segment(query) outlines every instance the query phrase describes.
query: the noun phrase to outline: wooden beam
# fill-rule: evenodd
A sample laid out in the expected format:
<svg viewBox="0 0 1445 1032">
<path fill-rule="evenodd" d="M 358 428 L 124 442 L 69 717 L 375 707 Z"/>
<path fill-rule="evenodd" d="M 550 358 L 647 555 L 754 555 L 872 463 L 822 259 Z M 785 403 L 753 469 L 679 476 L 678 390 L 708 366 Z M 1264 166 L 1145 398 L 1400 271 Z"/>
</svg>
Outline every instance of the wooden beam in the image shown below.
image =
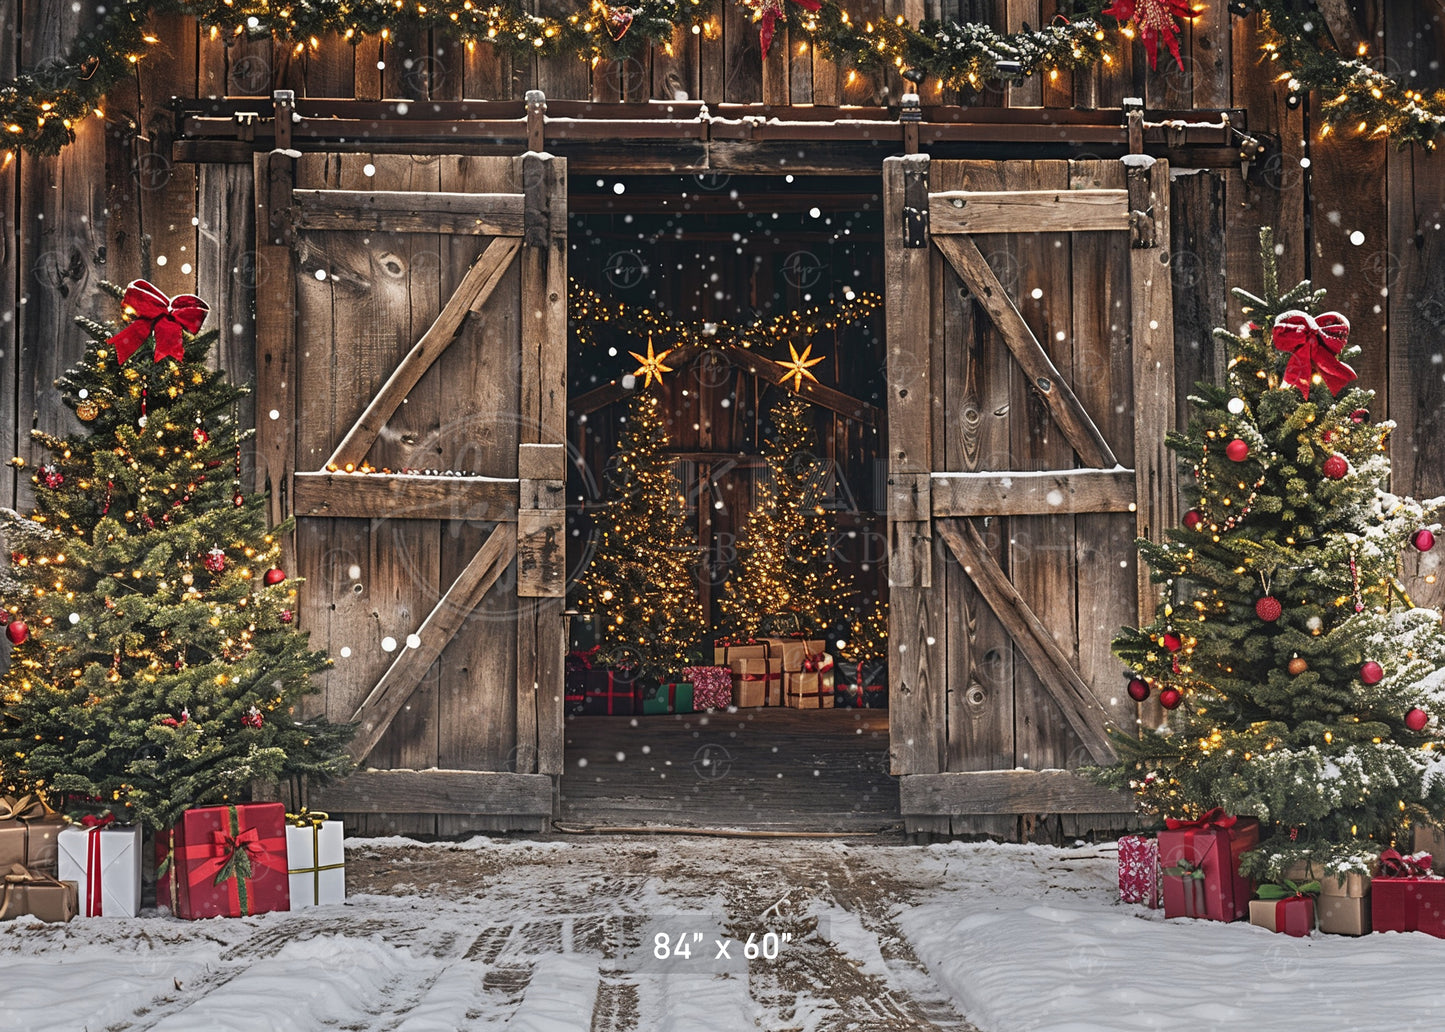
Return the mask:
<svg viewBox="0 0 1445 1032">
<path fill-rule="evenodd" d="M 1108 715 L 1048 631 L 998 565 L 969 520 L 936 520 L 936 530 L 1006 629 L 1049 693 L 1058 703 L 1065 717 L 1097 764 L 1113 763 L 1117 757 L 1105 731 Z"/>
<path fill-rule="evenodd" d="M 467 814 L 552 816 L 552 778 L 545 775 L 501 772 L 435 769 L 422 771 L 365 769 L 339 781 L 312 789 L 308 801 L 313 808 L 335 813 L 378 813 Z"/>
<path fill-rule="evenodd" d="M 1021 233 L 1125 230 L 1129 228 L 1126 190 L 1086 189 L 1082 190 L 997 191 L 981 192 L 955 191 L 933 194 L 931 198 L 932 230 L 935 234 L 970 233 Z"/>
<path fill-rule="evenodd" d="M 365 230 L 383 232 L 443 233 L 498 236 L 520 236 L 523 230 L 523 199 L 521 194 L 477 194 L 411 191 L 366 191 L 299 189 L 292 192 L 292 210 L 296 228 L 303 230 Z"/>
<path fill-rule="evenodd" d="M 932 475 L 932 516 L 939 517 L 1038 515 L 1129 511 L 1136 503 L 1135 475 L 1131 469 L 1009 472 L 940 472 Z"/>
<path fill-rule="evenodd" d="M 294 475 L 294 512 L 296 516 L 383 519 L 452 519 L 484 522 L 516 520 L 519 501 L 519 480 L 503 478 L 372 473 L 301 472 Z"/>
<path fill-rule="evenodd" d="M 372 691 L 350 718 L 359 728 L 349 747 L 353 759 L 359 763 L 368 756 L 433 663 L 440 655 L 477 604 L 510 564 L 516 550 L 515 529 L 505 522 L 496 526 L 473 558 L 416 631 L 421 643 L 416 648 L 404 647 Z"/>
<path fill-rule="evenodd" d="M 292 476 L 295 460 L 295 433 L 298 409 L 295 384 L 297 367 L 296 326 L 296 253 L 284 237 L 284 200 L 292 191 L 295 178 L 295 160 L 280 151 L 255 156 L 253 171 L 257 206 L 255 224 L 258 264 L 280 286 L 256 307 L 255 328 L 257 412 L 277 412 L 277 418 L 257 419 L 255 446 L 255 487 L 266 494 L 268 521 L 274 526 L 292 514 Z"/>
<path fill-rule="evenodd" d="M 1349 57 L 1355 56 L 1361 40 L 1360 31 L 1350 4 L 1347 0 L 1316 0 L 1316 5 L 1324 19 L 1338 51 Z"/>
<path fill-rule="evenodd" d="M 1084 462 L 1095 468 L 1107 469 L 1118 465 L 1114 454 L 1068 384 L 1060 375 L 973 240 L 967 236 L 934 236 L 934 243 L 970 288 L 976 298 L 998 327 L 1006 344 L 1027 376 L 1031 387 L 1039 393 L 1053 417 Z"/>
<path fill-rule="evenodd" d="M 798 390 L 786 389 L 805 399 L 855 421 L 871 426 L 879 425 L 881 413 L 874 405 L 817 382 L 804 380 Z M 787 374 L 783 365 L 753 351 L 734 344 L 726 344 L 718 349 L 735 366 L 755 375 L 760 375 L 781 386 Z"/>
<path fill-rule="evenodd" d="M 336 449 L 326 465 L 344 469 L 347 465 L 360 466 L 381 430 L 423 375 L 452 342 L 468 313 L 478 311 L 496 287 L 522 244 L 516 237 L 497 237 L 492 240 L 428 329 L 398 366 Z"/>
<path fill-rule="evenodd" d="M 1073 772 L 1061 770 L 1008 770 L 922 774 L 903 777 L 900 782 L 900 813 L 907 815 L 1109 813 L 1131 813 L 1136 809 L 1133 797 L 1092 784 Z"/>
</svg>

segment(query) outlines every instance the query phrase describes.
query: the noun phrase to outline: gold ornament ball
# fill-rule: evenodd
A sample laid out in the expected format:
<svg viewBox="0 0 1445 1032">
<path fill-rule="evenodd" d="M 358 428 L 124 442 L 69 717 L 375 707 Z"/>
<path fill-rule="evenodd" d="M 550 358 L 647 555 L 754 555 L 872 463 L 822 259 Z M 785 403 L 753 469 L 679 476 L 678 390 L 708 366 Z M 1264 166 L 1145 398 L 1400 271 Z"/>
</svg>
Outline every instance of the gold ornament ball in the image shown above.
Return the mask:
<svg viewBox="0 0 1445 1032">
<path fill-rule="evenodd" d="M 1308 670 L 1308 663 L 1302 658 L 1296 656 L 1290 660 L 1287 667 L 1288 671 L 1291 676 L 1297 676 Z"/>
<path fill-rule="evenodd" d="M 98 416 L 99 410 L 98 405 L 93 401 L 87 399 L 79 402 L 76 407 L 75 411 L 78 418 L 87 422 L 94 420 Z"/>
</svg>

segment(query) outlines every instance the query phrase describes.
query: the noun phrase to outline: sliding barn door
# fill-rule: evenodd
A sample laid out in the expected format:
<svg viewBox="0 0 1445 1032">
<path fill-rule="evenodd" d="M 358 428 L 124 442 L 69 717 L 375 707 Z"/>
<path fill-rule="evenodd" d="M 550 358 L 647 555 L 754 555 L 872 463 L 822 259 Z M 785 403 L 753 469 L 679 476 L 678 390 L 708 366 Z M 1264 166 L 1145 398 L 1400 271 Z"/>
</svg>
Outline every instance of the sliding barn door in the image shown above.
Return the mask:
<svg viewBox="0 0 1445 1032">
<path fill-rule="evenodd" d="M 324 677 L 325 715 L 359 725 L 352 752 L 364 770 L 312 797 L 311 806 L 352 814 L 364 829 L 441 832 L 541 827 L 552 815 L 556 775 L 561 773 L 564 564 L 566 233 L 565 161 L 533 152 L 519 158 L 338 154 L 275 153 L 258 159 L 258 222 L 266 281 L 258 290 L 258 480 L 270 488 L 275 515 L 296 516 L 295 569 L 305 579 L 297 618 L 334 663 Z"/>
<path fill-rule="evenodd" d="M 1162 445 L 1174 408 L 1166 166 L 1147 159 L 1016 162 L 937 161 L 910 155 L 885 161 L 889 424 L 892 760 L 908 825 L 915 831 L 1012 831 L 1042 815 L 1107 813 L 1131 808 L 1121 797 L 1101 791 L 1065 770 L 1113 759 L 1106 726 L 1134 729 L 1139 718 L 1108 645 L 1117 628 L 1153 611 L 1153 590 L 1136 560 L 1135 535 L 1155 536 L 1173 521 L 1172 465 Z"/>
</svg>

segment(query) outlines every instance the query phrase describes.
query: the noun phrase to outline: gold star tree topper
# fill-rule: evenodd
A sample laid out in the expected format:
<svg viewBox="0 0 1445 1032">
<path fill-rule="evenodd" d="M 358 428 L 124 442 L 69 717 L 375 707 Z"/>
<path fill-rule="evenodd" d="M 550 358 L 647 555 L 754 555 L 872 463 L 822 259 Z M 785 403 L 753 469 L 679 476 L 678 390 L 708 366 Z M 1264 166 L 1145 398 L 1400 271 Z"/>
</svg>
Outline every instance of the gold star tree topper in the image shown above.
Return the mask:
<svg viewBox="0 0 1445 1032">
<path fill-rule="evenodd" d="M 791 361 L 779 363 L 785 371 L 780 383 L 785 383 L 790 379 L 794 380 L 792 389 L 795 393 L 800 389 L 803 378 L 817 382 L 816 376 L 811 372 L 810 367 L 819 364 L 826 359 L 822 356 L 810 359 L 811 343 L 805 346 L 801 356 L 794 346 L 790 341 L 789 346 Z"/>
<path fill-rule="evenodd" d="M 659 354 L 655 354 L 652 337 L 649 333 L 647 351 L 645 356 L 636 352 L 629 352 L 641 365 L 634 371 L 633 376 L 644 376 L 644 388 L 649 387 L 655 378 L 660 385 L 664 373 L 673 371 L 673 367 L 665 366 L 664 361 L 671 352 L 671 348 Z"/>
</svg>

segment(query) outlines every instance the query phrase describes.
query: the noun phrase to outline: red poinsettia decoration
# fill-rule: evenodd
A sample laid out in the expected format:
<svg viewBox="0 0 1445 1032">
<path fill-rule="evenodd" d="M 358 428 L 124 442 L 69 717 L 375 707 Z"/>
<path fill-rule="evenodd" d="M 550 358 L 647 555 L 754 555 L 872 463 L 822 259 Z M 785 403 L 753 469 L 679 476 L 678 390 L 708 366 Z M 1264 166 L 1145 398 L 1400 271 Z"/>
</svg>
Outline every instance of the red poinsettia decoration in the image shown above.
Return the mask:
<svg viewBox="0 0 1445 1032">
<path fill-rule="evenodd" d="M 779 19 L 786 20 L 785 6 L 786 0 L 740 0 L 744 5 L 752 10 L 754 21 L 759 23 L 760 42 L 763 56 L 767 56 Z M 821 0 L 791 0 L 798 5 L 809 12 L 815 12 L 821 9 Z"/>
<path fill-rule="evenodd" d="M 1121 22 L 1134 21 L 1145 48 L 1151 70 L 1156 68 L 1158 43 L 1161 38 L 1178 64 L 1182 67 L 1175 18 L 1191 19 L 1197 15 L 1187 0 L 1115 0 L 1103 13 Z"/>
</svg>

